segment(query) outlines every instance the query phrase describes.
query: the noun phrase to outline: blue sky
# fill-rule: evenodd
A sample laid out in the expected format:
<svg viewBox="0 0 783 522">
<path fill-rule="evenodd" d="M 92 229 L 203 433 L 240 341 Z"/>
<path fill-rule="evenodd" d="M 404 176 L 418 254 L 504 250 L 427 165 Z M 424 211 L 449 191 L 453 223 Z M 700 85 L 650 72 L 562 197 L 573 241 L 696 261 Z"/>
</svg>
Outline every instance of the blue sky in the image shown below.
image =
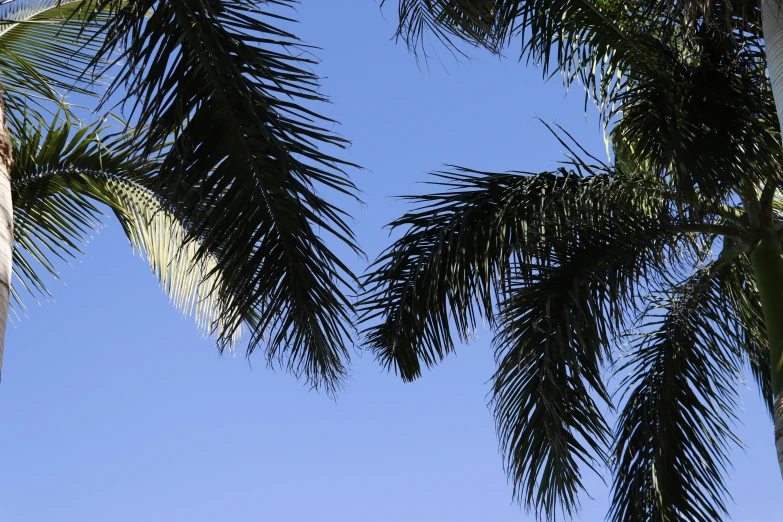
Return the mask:
<svg viewBox="0 0 783 522">
<path fill-rule="evenodd" d="M 142 260 L 132 255 L 117 223 L 111 223 L 95 235 L 84 260 L 62 271 L 67 285 L 52 284 L 56 302 L 31 306 L 27 317 L 9 330 L 0 396 L 0 522 L 76 522 L 339 521 L 343 522 L 520 521 L 534 520 L 511 501 L 511 489 L 505 479 L 486 399 L 493 365 L 489 331 L 479 332 L 478 340 L 411 385 L 384 373 L 369 355 L 355 349 L 352 376 L 336 401 L 311 391 L 288 375 L 266 368 L 262 357 L 223 356 L 171 307 Z M 447 53 L 426 68 L 391 40 L 396 14 L 393 0 L 380 12 L 377 1 L 305 0 L 299 9 L 298 36 L 321 48 L 317 70 L 333 103 L 322 110 L 342 122 L 337 131 L 354 142 L 346 157 L 367 169 L 351 173 L 363 192 L 364 207 L 347 201 L 360 242 L 371 258 L 389 243 L 382 226 L 403 212 L 405 206 L 391 196 L 424 191 L 416 183 L 427 179 L 426 173 L 448 163 L 490 170 L 541 170 L 554 168 L 563 149 L 536 118 L 562 125 L 598 156 L 605 152 L 594 110 L 585 117 L 581 90 L 567 96 L 558 79 L 543 83 L 540 71 L 475 51 L 473 63 L 456 63 Z M 739 433 L 747 448 L 735 452 L 729 481 L 734 500 L 730 513 L 739 522 L 772 522 L 782 484 L 775 459 L 771 425 L 753 389 L 745 392 Z M 609 492 L 598 478 L 587 476 L 591 498 L 583 496 L 582 521 L 603 520 Z M 366 262 L 345 252 L 352 267 L 361 272 Z"/>
</svg>

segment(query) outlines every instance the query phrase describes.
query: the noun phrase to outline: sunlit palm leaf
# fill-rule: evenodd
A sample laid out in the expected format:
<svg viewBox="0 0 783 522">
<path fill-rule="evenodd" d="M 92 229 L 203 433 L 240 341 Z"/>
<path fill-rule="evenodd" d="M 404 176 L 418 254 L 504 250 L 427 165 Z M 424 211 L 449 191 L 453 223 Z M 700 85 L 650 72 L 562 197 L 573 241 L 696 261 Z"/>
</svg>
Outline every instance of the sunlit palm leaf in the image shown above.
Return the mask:
<svg viewBox="0 0 783 522">
<path fill-rule="evenodd" d="M 95 54 L 101 47 L 104 34 L 100 30 L 106 15 L 100 11 L 95 15 L 93 0 L 84 5 L 83 0 L 10 0 L 0 4 L 0 67 L 8 120 L 12 132 L 23 132 L 28 121 L 51 120 L 55 114 L 67 114 L 69 107 L 65 100 L 66 94 L 92 95 L 103 90 L 97 70 L 88 68 L 90 64 L 103 61 Z"/>
<path fill-rule="evenodd" d="M 14 256 L 15 282 L 36 295 L 49 295 L 39 269 L 58 277 L 57 264 L 52 256 L 66 260 L 80 254 L 80 248 L 104 216 L 95 204 L 107 205 L 119 219 L 132 245 L 147 258 L 155 275 L 174 304 L 187 315 L 193 315 L 202 330 L 217 337 L 231 335 L 234 342 L 240 331 L 235 329 L 228 333 L 223 317 L 231 313 L 232 299 L 214 257 L 199 256 L 200 244 L 189 239 L 186 228 L 148 187 L 148 175 L 157 168 L 157 163 L 141 160 L 131 153 L 127 135 L 118 135 L 102 143 L 100 129 L 88 127 L 72 134 L 69 124 L 52 129 L 30 129 L 16 145 L 12 184 L 15 207 L 15 247 Z M 19 290 L 13 287 L 17 308 L 22 305 Z"/>
</svg>

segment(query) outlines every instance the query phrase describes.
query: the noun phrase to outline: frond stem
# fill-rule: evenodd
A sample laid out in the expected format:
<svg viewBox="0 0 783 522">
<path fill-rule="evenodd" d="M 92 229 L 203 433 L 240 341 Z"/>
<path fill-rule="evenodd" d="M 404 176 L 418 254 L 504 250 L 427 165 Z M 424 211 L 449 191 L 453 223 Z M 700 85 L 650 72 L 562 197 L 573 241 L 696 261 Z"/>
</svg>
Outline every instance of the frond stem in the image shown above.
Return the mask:
<svg viewBox="0 0 783 522">
<path fill-rule="evenodd" d="M 686 224 L 682 225 L 674 225 L 669 228 L 674 232 L 683 233 L 691 233 L 717 235 L 734 239 L 744 244 L 749 244 L 753 241 L 753 237 L 746 231 L 739 228 L 727 225 L 709 224 Z"/>
</svg>

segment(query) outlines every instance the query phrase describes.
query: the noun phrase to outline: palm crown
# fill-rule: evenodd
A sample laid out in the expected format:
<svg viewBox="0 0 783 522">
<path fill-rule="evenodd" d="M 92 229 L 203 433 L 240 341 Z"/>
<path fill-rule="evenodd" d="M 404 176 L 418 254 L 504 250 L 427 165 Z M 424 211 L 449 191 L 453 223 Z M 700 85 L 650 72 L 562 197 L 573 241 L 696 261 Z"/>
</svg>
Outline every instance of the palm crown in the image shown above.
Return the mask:
<svg viewBox="0 0 783 522">
<path fill-rule="evenodd" d="M 354 277 L 327 246 L 324 237 L 331 234 L 358 252 L 344 213 L 321 196 L 323 190 L 352 195 L 355 188 L 342 169 L 350 165 L 327 153 L 345 146 L 346 141 L 324 128 L 329 121 L 312 111 L 322 99 L 307 48 L 285 29 L 291 1 L 207 0 L 164 2 L 149 0 L 12 0 L 0 6 L 0 64 L 8 134 L 13 147 L 11 193 L 14 204 L 13 296 L 20 307 L 22 286 L 36 294 L 47 293 L 40 271 L 55 273 L 54 258 L 74 255 L 102 215 L 95 203 L 105 204 L 119 219 L 132 244 L 143 252 L 174 302 L 186 312 L 194 312 L 199 325 L 215 336 L 221 349 L 237 344 L 241 331 L 249 353 L 262 344 L 270 362 L 277 361 L 312 384 L 334 390 L 346 370 L 345 340 L 352 306 L 346 296 Z M 65 92 L 96 101 L 91 108 L 122 108 L 133 127 L 76 126 L 78 111 L 63 101 Z"/>
<path fill-rule="evenodd" d="M 507 469 L 517 498 L 547 519 L 576 513 L 584 471 L 609 466 L 614 473 L 611 520 L 722 520 L 726 513 L 724 477 L 729 447 L 738 441 L 731 431 L 743 366 L 748 365 L 771 412 L 782 383 L 773 363 L 780 349 L 783 263 L 781 256 L 780 135 L 766 69 L 759 4 L 747 2 L 595 2 L 587 0 L 443 0 L 435 2 L 400 1 L 400 36 L 418 50 L 429 28 L 448 46 L 455 37 L 500 52 L 515 34 L 523 33 L 523 54 L 548 70 L 554 66 L 569 83 L 579 80 L 598 105 L 613 148 L 613 162 L 608 166 L 578 147 L 562 130 L 557 131 L 570 155 L 561 170 L 541 173 L 488 173 L 459 168 L 435 174 L 440 192 L 407 198 L 418 206 L 390 225 L 405 232 L 372 266 L 363 285 L 368 289 L 361 304 L 367 343 L 384 365 L 411 381 L 455 349 L 455 336 L 466 342 L 481 319 L 493 326 L 497 364 L 491 401 Z M 619 396 L 608 392 L 607 372 L 620 380 Z M 611 430 L 603 411 L 618 406 L 616 427 Z"/>
</svg>

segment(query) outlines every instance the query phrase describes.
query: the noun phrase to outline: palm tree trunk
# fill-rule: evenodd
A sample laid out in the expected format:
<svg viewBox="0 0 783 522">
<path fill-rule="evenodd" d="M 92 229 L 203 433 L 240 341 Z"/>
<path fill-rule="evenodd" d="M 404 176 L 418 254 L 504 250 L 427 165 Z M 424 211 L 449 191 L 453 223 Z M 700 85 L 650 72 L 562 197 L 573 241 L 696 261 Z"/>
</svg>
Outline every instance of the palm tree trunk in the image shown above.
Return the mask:
<svg viewBox="0 0 783 522">
<path fill-rule="evenodd" d="M 751 255 L 751 259 L 758 289 L 767 330 L 770 353 L 771 375 L 771 383 L 774 400 L 774 417 L 776 449 L 780 468 L 783 475 L 783 248 L 779 239 L 773 233 L 760 242 Z"/>
<path fill-rule="evenodd" d="M 2 99 L 2 89 L 0 89 L 0 376 L 2 371 L 2 367 L 6 328 L 7 324 L 10 298 L 12 265 L 13 239 L 13 212 L 10 173 L 12 165 L 12 148 L 5 117 L 5 109 Z"/>
<path fill-rule="evenodd" d="M 776 448 L 780 468 L 783 475 L 783 260 L 781 260 L 781 245 L 778 239 L 773 236 L 763 241 L 753 254 L 752 258 L 768 331 L 771 360 L 772 388 L 774 399 L 774 417 Z M 783 2 L 779 0 L 762 0 L 762 21 L 766 51 L 767 65 L 779 122 L 783 128 Z"/>
<path fill-rule="evenodd" d="M 762 0 L 762 22 L 768 71 L 772 86 L 773 94 L 775 100 L 779 122 L 783 122 L 783 2 L 779 0 Z"/>
</svg>

